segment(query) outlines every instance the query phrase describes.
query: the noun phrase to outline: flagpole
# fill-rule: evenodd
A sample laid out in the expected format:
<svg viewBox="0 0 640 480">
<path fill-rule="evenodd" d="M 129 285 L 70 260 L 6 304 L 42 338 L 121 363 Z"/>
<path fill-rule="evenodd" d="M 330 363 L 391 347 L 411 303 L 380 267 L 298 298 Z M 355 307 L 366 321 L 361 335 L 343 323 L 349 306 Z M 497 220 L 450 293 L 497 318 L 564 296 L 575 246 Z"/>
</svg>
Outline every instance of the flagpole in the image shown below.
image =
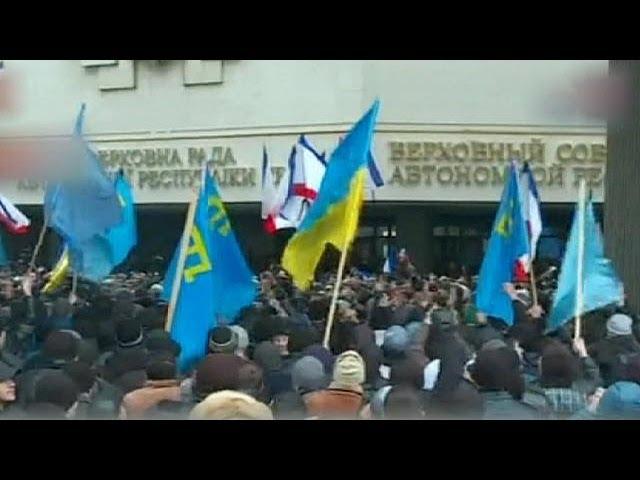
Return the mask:
<svg viewBox="0 0 640 480">
<path fill-rule="evenodd" d="M 533 305 L 536 306 L 538 305 L 538 296 L 535 277 L 533 261 L 533 259 L 531 260 L 530 269 L 530 281 L 532 292 Z"/>
<path fill-rule="evenodd" d="M 329 349 L 329 341 L 337 304 L 337 301 L 341 285 L 344 268 L 346 263 L 346 259 L 348 247 L 348 239 L 346 236 L 343 246 L 339 263 L 336 281 L 333 292 L 328 317 L 323 343 L 324 348 Z"/>
<path fill-rule="evenodd" d="M 527 171 L 526 180 L 526 189 L 524 193 L 526 214 L 529 220 L 526 224 L 529 243 L 530 269 L 530 275 L 529 277 L 532 294 L 533 306 L 538 306 L 538 294 L 536 284 L 534 268 L 534 250 L 532 247 L 532 231 L 530 217 L 530 204 L 531 200 L 530 195 L 532 177 L 529 176 L 530 171 L 528 169 L 528 162 L 524 162 L 524 167 Z"/>
<path fill-rule="evenodd" d="M 186 255 L 195 218 L 196 208 L 199 196 L 199 191 L 198 190 L 189 205 L 184 228 L 181 240 L 180 251 L 173 282 L 170 303 L 168 309 L 167 319 L 165 325 L 165 331 L 170 332 L 172 325 L 182 282 L 182 277 L 186 260 Z"/>
<path fill-rule="evenodd" d="M 323 343 L 324 348 L 329 349 L 329 343 L 330 335 L 335 315 L 338 297 L 342 281 L 343 274 L 346 263 L 346 259 L 349 246 L 349 236 L 348 231 L 345 231 L 345 236 L 337 273 L 336 283 L 335 283 L 326 326 Z M 360 206 L 357 208 L 349 208 L 349 215 L 358 215 Z M 360 188 L 364 189 L 364 184 L 362 184 Z"/>
<path fill-rule="evenodd" d="M 44 239 L 45 234 L 48 227 L 49 217 L 45 210 L 44 216 L 42 228 L 41 228 L 38 240 L 33 252 L 31 260 L 29 264 L 29 271 L 33 271 L 35 267 L 35 263 L 39 252 L 42 246 Z"/>
<path fill-rule="evenodd" d="M 583 307 L 583 281 L 584 259 L 584 246 L 585 240 L 584 236 L 585 222 L 585 202 L 586 182 L 584 178 L 580 179 L 579 190 L 578 226 L 578 253 L 576 300 L 575 323 L 575 328 L 574 339 L 581 338 L 581 315 Z"/>
</svg>

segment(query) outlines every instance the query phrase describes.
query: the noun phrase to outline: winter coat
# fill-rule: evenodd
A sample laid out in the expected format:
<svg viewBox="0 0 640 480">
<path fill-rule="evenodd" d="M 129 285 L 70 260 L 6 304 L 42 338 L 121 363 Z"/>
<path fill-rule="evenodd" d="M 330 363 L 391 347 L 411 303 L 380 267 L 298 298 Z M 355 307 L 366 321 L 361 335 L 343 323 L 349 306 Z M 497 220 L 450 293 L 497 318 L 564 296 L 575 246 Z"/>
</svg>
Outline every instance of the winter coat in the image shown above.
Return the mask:
<svg viewBox="0 0 640 480">
<path fill-rule="evenodd" d="M 535 420 L 543 418 L 541 414 L 533 407 L 515 399 L 507 391 L 485 391 L 480 393 L 483 397 L 484 411 L 483 420 Z"/>
<path fill-rule="evenodd" d="M 275 418 L 277 419 L 290 420 L 301 420 L 307 418 L 307 411 L 303 396 L 300 393 L 292 391 L 286 391 L 274 397 L 271 408 Z"/>
<path fill-rule="evenodd" d="M 309 416 L 324 419 L 355 419 L 364 406 L 365 402 L 362 391 L 350 390 L 331 387 L 327 389 L 308 394 L 304 399 Z"/>
</svg>

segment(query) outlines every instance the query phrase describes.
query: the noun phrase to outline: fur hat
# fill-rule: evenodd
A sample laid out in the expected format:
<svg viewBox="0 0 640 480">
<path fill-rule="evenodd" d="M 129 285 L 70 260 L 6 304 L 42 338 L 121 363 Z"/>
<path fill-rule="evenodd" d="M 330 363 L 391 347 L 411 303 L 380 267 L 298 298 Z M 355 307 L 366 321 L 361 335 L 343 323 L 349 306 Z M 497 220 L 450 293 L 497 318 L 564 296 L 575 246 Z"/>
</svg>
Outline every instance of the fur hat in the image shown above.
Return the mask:
<svg viewBox="0 0 640 480">
<path fill-rule="evenodd" d="M 211 394 L 192 409 L 189 418 L 193 420 L 272 420 L 273 416 L 271 410 L 264 404 L 259 402 L 247 394 L 233 391 L 225 390 Z"/>
</svg>

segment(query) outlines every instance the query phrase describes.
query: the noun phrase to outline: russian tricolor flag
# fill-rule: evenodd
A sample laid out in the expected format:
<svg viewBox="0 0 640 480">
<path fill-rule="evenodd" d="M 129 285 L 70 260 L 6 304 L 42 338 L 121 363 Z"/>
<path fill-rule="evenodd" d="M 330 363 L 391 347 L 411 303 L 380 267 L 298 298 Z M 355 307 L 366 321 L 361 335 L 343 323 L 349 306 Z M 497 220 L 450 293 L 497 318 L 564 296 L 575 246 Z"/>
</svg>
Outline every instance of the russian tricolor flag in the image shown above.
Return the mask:
<svg viewBox="0 0 640 480">
<path fill-rule="evenodd" d="M 516 268 L 516 277 L 517 281 L 525 282 L 533 261 L 536 255 L 537 244 L 542 232 L 542 223 L 540 201 L 537 187 L 534 176 L 528 163 L 525 163 L 520 173 L 521 189 L 521 211 L 527 228 L 529 240 L 529 252 L 521 257 L 517 263 Z"/>
<path fill-rule="evenodd" d="M 0 221 L 11 234 L 24 234 L 28 233 L 30 226 L 30 220 L 4 196 L 0 194 Z"/>
</svg>

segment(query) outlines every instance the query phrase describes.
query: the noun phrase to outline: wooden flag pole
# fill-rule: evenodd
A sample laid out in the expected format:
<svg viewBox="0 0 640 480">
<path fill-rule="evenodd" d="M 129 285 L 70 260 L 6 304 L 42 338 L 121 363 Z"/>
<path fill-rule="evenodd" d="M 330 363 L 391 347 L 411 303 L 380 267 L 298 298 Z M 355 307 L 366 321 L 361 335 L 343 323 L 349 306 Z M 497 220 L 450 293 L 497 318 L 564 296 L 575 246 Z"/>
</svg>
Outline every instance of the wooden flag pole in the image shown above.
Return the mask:
<svg viewBox="0 0 640 480">
<path fill-rule="evenodd" d="M 195 218 L 196 209 L 199 197 L 199 191 L 197 191 L 195 196 L 190 203 L 185 221 L 185 224 L 180 245 L 180 251 L 173 282 L 170 303 L 168 309 L 167 319 L 165 323 L 165 331 L 171 332 L 171 329 L 182 282 L 182 277 L 186 260 L 187 251 Z"/>
<path fill-rule="evenodd" d="M 346 262 L 348 243 L 346 240 L 341 253 L 337 275 L 329 311 L 327 323 L 324 336 L 323 344 L 324 348 L 329 349 L 329 340 L 335 314 L 339 292 L 341 286 L 343 273 Z"/>
<path fill-rule="evenodd" d="M 71 293 L 74 297 L 76 295 L 77 289 L 78 276 L 76 272 L 73 272 Z"/>
<path fill-rule="evenodd" d="M 339 263 L 336 281 L 333 292 L 324 337 L 323 344 L 324 348 L 329 349 L 329 341 L 332 327 L 335 315 L 336 308 L 344 270 L 346 262 L 347 253 L 349 248 L 349 232 L 346 230 L 343 246 Z M 364 193 L 364 182 L 362 182 L 359 187 L 362 191 L 358 192 L 359 198 L 355 203 L 355 205 L 350 205 L 348 208 L 348 215 L 359 215 Z M 353 218 L 351 216 L 349 224 Z"/>
<path fill-rule="evenodd" d="M 536 284 L 534 269 L 533 260 L 531 261 L 530 270 L 530 281 L 532 292 L 533 306 L 538 306 L 538 294 Z"/>
<path fill-rule="evenodd" d="M 585 241 L 584 235 L 585 223 L 585 202 L 586 182 L 584 178 L 580 180 L 579 189 L 578 225 L 578 254 L 576 299 L 575 322 L 575 328 L 574 339 L 581 338 L 581 315 L 584 301 L 583 296 L 584 245 Z"/>
<path fill-rule="evenodd" d="M 29 264 L 29 271 L 33 271 L 35 267 L 35 263 L 39 252 L 42 246 L 44 241 L 44 237 L 47 229 L 48 228 L 49 218 L 45 211 L 43 225 L 40 231 L 39 237 L 36 245 L 33 252 L 31 260 Z"/>
</svg>

